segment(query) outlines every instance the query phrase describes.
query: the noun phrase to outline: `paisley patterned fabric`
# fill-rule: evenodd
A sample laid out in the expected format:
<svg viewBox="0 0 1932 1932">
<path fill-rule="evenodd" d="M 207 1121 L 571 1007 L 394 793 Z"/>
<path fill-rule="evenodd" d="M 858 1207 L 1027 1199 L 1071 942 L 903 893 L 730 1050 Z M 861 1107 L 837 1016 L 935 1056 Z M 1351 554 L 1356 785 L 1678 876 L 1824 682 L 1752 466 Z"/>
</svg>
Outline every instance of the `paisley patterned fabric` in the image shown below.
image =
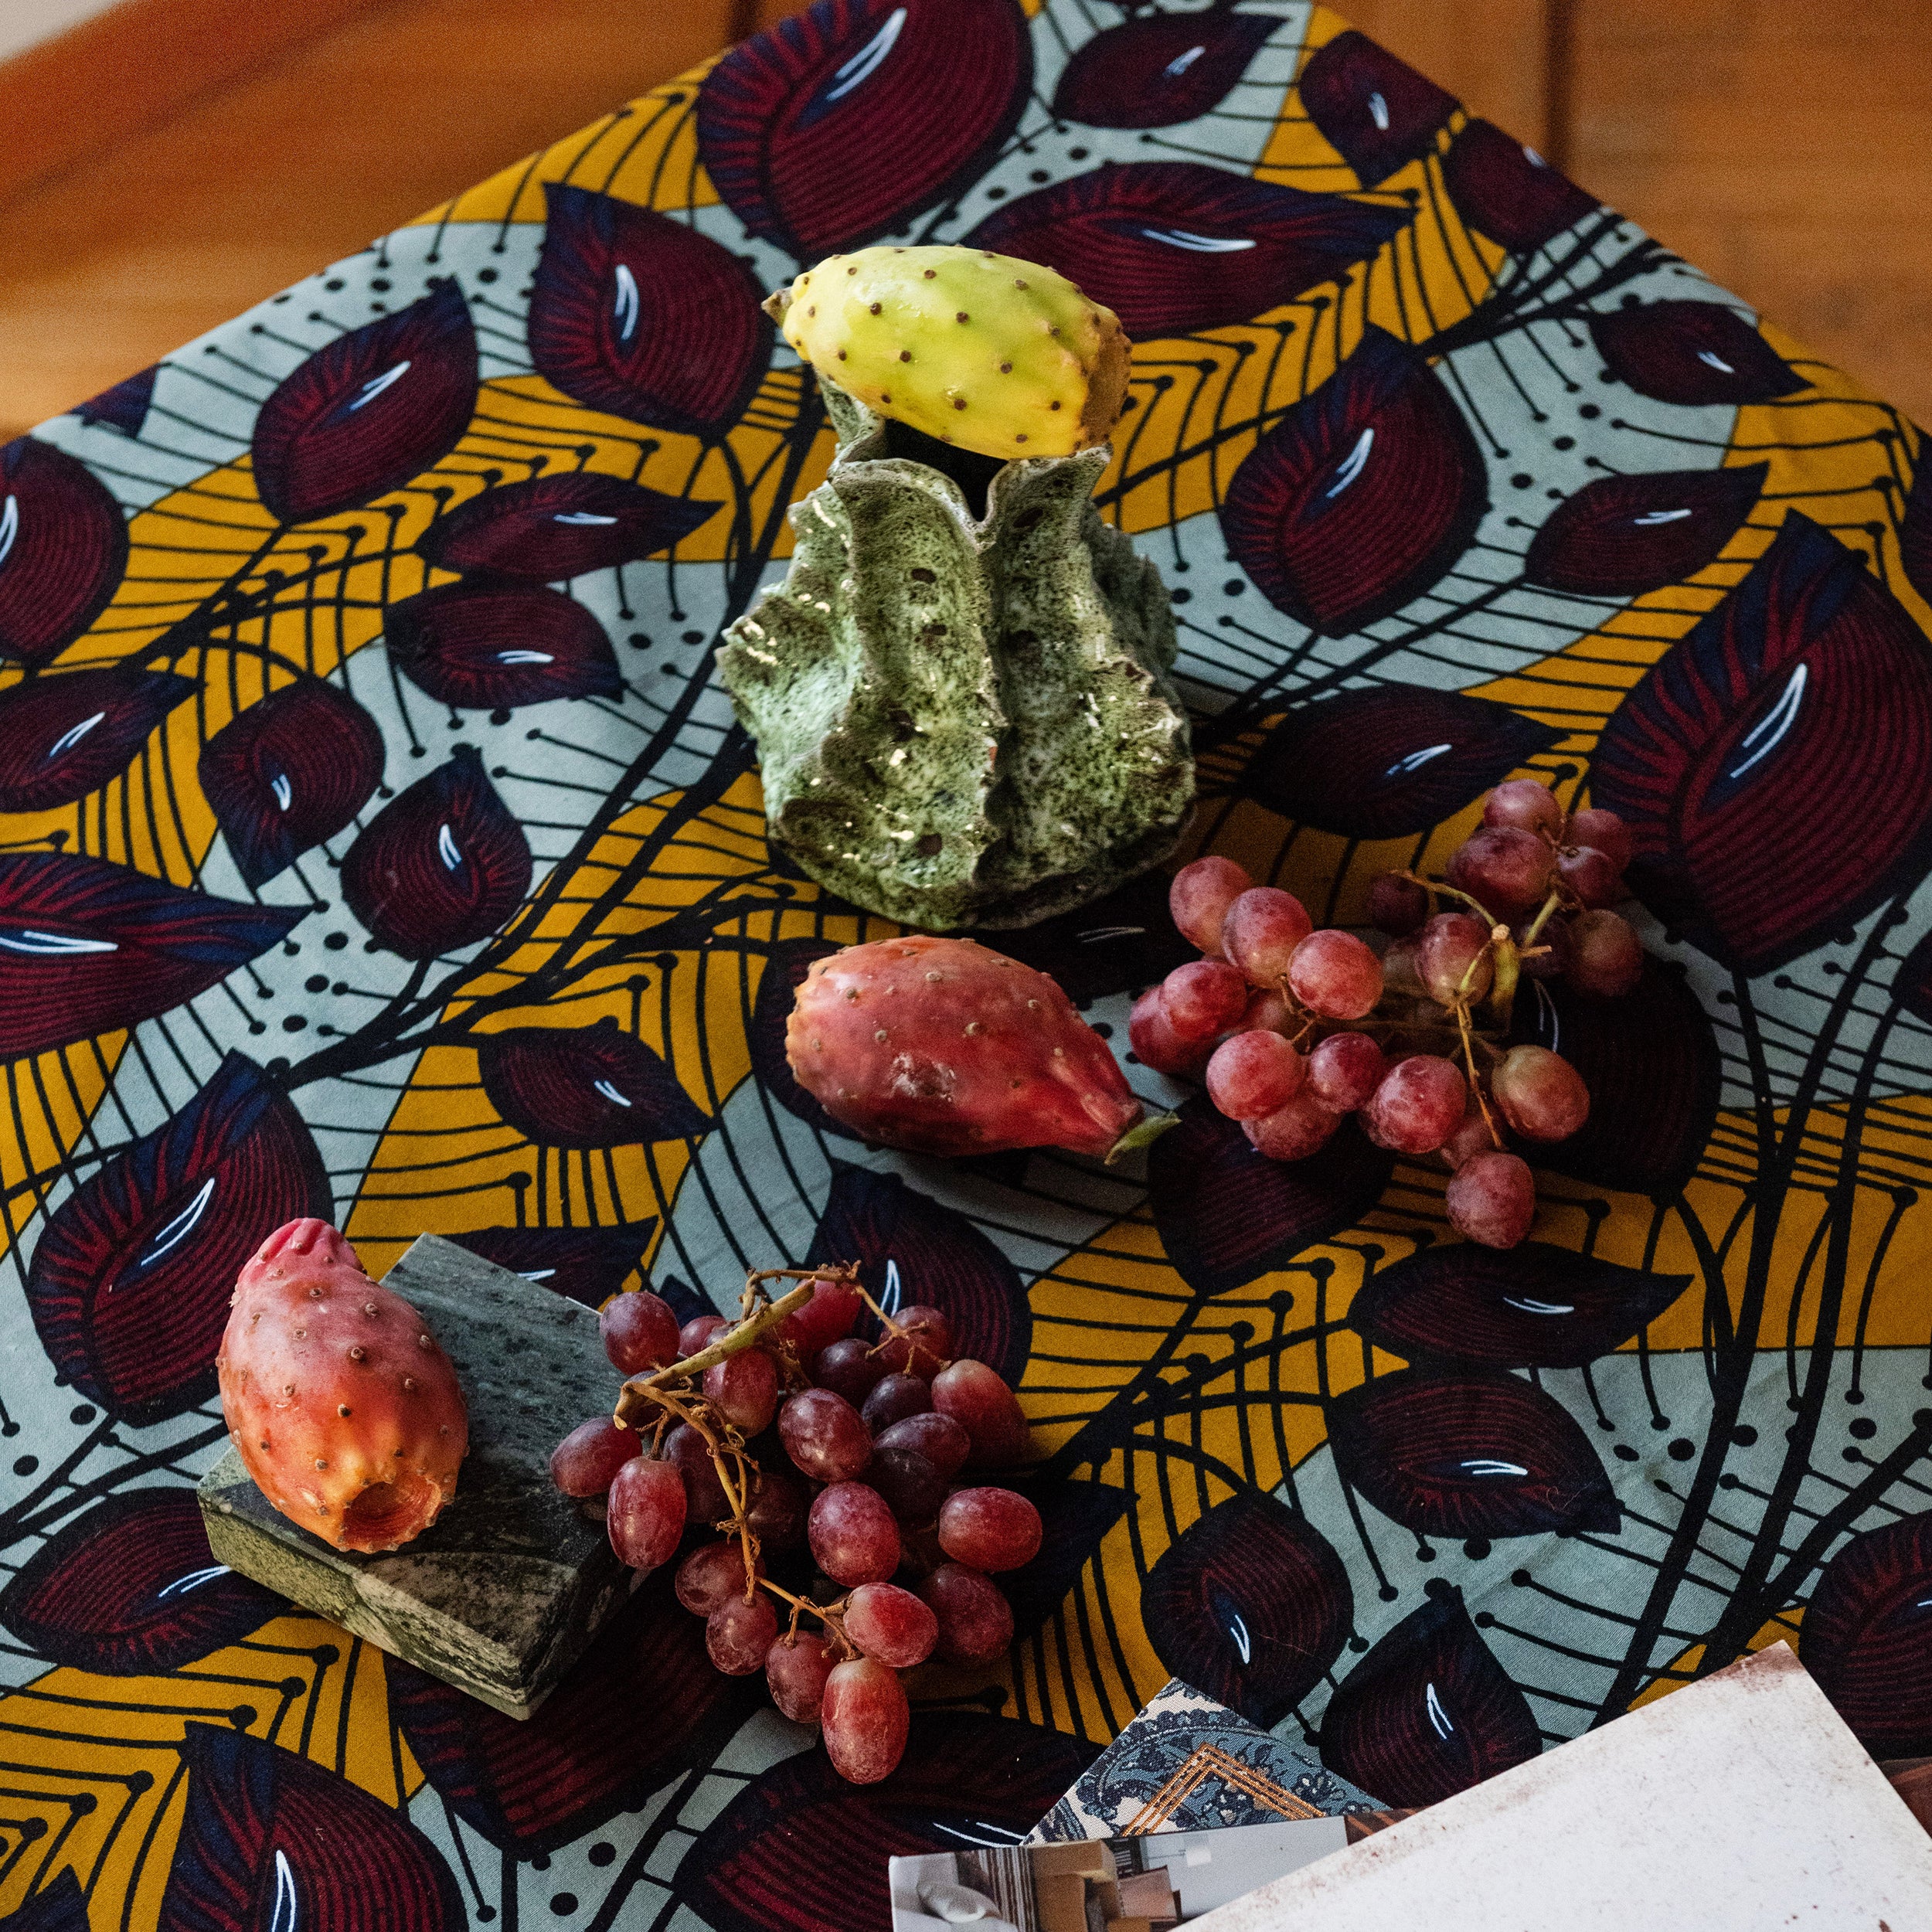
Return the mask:
<svg viewBox="0 0 1932 1932">
<path fill-rule="evenodd" d="M 1 1924 L 151 1927 L 881 1927 L 883 1852 L 1020 1836 L 1170 1674 L 1184 1675 L 1385 1803 L 1438 1798 L 1784 1634 L 1875 1751 L 1932 1752 L 1932 526 L 1913 426 L 1329 12 L 1291 0 L 1105 10 L 1080 0 L 820 0 L 805 14 L 474 189 L 0 451 L 0 1618 Z M 1342 1137 L 1302 1167 L 1270 1165 L 1197 1100 L 1143 1167 L 1106 1172 L 1048 1152 L 950 1165 L 889 1155 L 845 1137 L 787 1077 L 779 1043 L 791 987 L 825 950 L 891 929 L 803 881 L 766 846 L 755 759 L 709 668 L 720 628 L 784 570 L 787 509 L 829 460 L 823 405 L 754 302 L 817 253 L 893 236 L 997 242 L 1072 270 L 1139 338 L 1131 399 L 1099 498 L 1173 589 L 1202 765 L 1197 839 L 1349 923 L 1380 868 L 1441 866 L 1488 785 L 1519 772 L 1628 815 L 1647 973 L 1625 1002 L 1539 992 L 1517 1023 L 1586 1070 L 1596 1111 L 1543 1165 L 1533 1242 L 1500 1256 L 1450 1236 L 1440 1172 Z M 853 1256 L 878 1292 L 948 1305 L 970 1347 L 1016 1377 L 1036 1430 L 1046 1546 L 1015 1583 L 1015 1645 L 996 1668 L 921 1675 L 906 1770 L 871 1792 L 840 1785 L 806 1736 L 701 1663 L 694 1625 L 654 1583 L 529 1724 L 498 1718 L 215 1566 L 183 1492 L 223 1447 L 209 1364 L 236 1263 L 267 1226 L 332 1213 L 378 1271 L 431 1230 L 588 1302 L 646 1280 L 686 1312 L 733 1300 L 744 1268 Z M 1012 939 L 1123 1050 L 1130 1001 L 1179 957 L 1155 883 Z"/>
</svg>

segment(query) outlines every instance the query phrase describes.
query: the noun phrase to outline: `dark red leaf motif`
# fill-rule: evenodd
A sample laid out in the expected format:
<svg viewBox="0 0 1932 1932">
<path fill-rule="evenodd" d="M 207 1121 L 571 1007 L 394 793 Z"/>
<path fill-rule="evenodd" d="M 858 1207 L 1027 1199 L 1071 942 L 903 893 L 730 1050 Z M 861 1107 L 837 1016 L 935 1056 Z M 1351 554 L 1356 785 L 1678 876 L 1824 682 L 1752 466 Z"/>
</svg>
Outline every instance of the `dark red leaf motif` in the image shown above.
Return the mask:
<svg viewBox="0 0 1932 1932">
<path fill-rule="evenodd" d="M 1523 567 L 1526 581 L 1557 590 L 1592 597 L 1622 597 L 1683 581 L 1715 560 L 1757 505 L 1770 466 L 1760 464 L 1707 470 L 1627 474 L 1594 481 L 1559 504 L 1532 538 Z"/>
<path fill-rule="evenodd" d="M 211 1553 L 196 1498 L 189 1488 L 141 1488 L 107 1497 L 79 1515 L 48 1540 L 0 1593 L 0 1623 L 40 1656 L 58 1665 L 113 1676 L 171 1672 L 236 1641 L 287 1608 L 283 1599 L 218 1563 Z"/>
<path fill-rule="evenodd" d="M 1148 1636 L 1165 1669 L 1264 1726 L 1277 1723 L 1308 1696 L 1340 1654 L 1353 1626 L 1353 1599 L 1345 1571 L 1333 1548 L 1305 1519 L 1263 1492 L 1239 1492 L 1198 1519 L 1155 1563 L 1142 1586 L 1141 1608 Z"/>
<path fill-rule="evenodd" d="M 1328 1400 L 1327 1412 L 1331 1447 L 1342 1477 L 1378 1510 L 1417 1534 L 1455 1539 L 1502 1538 L 1584 1529 L 1614 1532 L 1621 1513 L 1602 1464 L 1580 1427 L 1555 1399 L 1529 1382 L 1509 1375 L 1410 1369 L 1372 1379 Z"/>
<path fill-rule="evenodd" d="M 829 1194 L 803 1266 L 856 1260 L 863 1285 L 889 1314 L 913 1305 L 934 1306 L 947 1314 L 959 1354 L 985 1362 L 1009 1383 L 1017 1383 L 1031 1350 L 1031 1311 L 1017 1269 L 989 1237 L 964 1215 L 910 1188 L 899 1174 L 836 1164 Z M 875 1335 L 880 1331 L 868 1314 L 859 1332 Z"/>
<path fill-rule="evenodd" d="M 1897 535 L 1903 570 L 1909 582 L 1925 597 L 1932 600 L 1932 465 L 1921 458 L 1916 468 L 1898 523 Z"/>
<path fill-rule="evenodd" d="M 534 583 L 556 583 L 651 556 L 672 546 L 706 522 L 719 505 L 672 497 L 616 477 L 585 471 L 544 477 L 487 490 L 431 523 L 418 544 L 420 553 L 436 567 L 461 572 L 478 571 Z"/>
<path fill-rule="evenodd" d="M 1825 1566 L 1805 1611 L 1798 1641 L 1800 1659 L 1869 1753 L 1878 1758 L 1914 1757 L 1932 1753 L 1932 1512 L 1923 1512 L 1850 1538 Z"/>
<path fill-rule="evenodd" d="M 14 1912 L 0 1919 L 0 1925 L 9 1932 L 89 1932 L 87 1903 L 77 1876 L 71 1867 L 63 1868 L 43 1888 L 29 1895 Z"/>
<path fill-rule="evenodd" d="M 1896 968 L 1891 988 L 1893 998 L 1908 1012 L 1932 1026 L 1932 932 L 1927 933 L 1912 948 Z"/>
<path fill-rule="evenodd" d="M 1428 1603 L 1398 1623 L 1366 1655 L 1334 1692 L 1321 1717 L 1320 1747 L 1324 1765 L 1393 1806 L 1430 1805 L 1540 1754 L 1543 1740 L 1529 1702 L 1490 1652 L 1467 1612 L 1460 1590 L 1437 1584 Z"/>
<path fill-rule="evenodd" d="M 268 1230 L 299 1216 L 332 1217 L 333 1199 L 318 1152 L 296 1107 L 244 1056 L 230 1053 L 207 1085 L 161 1128 L 138 1140 L 80 1184 L 53 1213 L 33 1252 L 26 1287 L 29 1306 L 43 1346 L 61 1375 L 118 1419 L 140 1427 L 175 1415 L 216 1393 L 215 1359 L 237 1273 Z"/>
<path fill-rule="evenodd" d="M 861 245 L 938 203 L 981 172 L 1015 126 L 1032 82 L 1032 52 L 1026 17 L 1012 0 L 819 0 L 728 53 L 707 75 L 697 100 L 699 155 L 720 198 L 751 232 L 804 262 Z"/>
<path fill-rule="evenodd" d="M 478 346 L 468 306 L 457 282 L 449 280 L 416 302 L 344 335 L 311 355 L 278 385 L 258 413 L 252 440 L 253 474 L 260 501 L 281 525 L 301 524 L 368 503 L 433 468 L 458 442 L 474 413 L 478 382 Z"/>
<path fill-rule="evenodd" d="M 1002 934 L 1000 950 L 1052 976 L 1080 1007 L 1116 992 L 1138 990 L 1162 981 L 1168 971 L 1199 955 L 1175 930 L 1168 908 L 1167 876 L 1159 870 L 1144 874 L 1080 910 Z"/>
<path fill-rule="evenodd" d="M 1363 188 L 1373 188 L 1406 163 L 1434 151 L 1437 135 L 1459 104 L 1449 94 L 1359 32 L 1351 29 L 1335 36 L 1312 56 L 1303 70 L 1297 87 L 1301 105 L 1316 128 L 1354 172 Z"/>
<path fill-rule="evenodd" d="M 1444 182 L 1451 202 L 1467 225 L 1515 253 L 1530 253 L 1597 210 L 1601 205 L 1537 154 L 1485 120 L 1470 119 L 1452 141 L 1442 163 Z"/>
<path fill-rule="evenodd" d="M 1150 1204 L 1168 1258 L 1189 1286 L 1204 1294 L 1224 1293 L 1286 1264 L 1307 1247 L 1353 1225 L 1376 1203 L 1393 1170 L 1393 1156 L 1372 1145 L 1349 1121 L 1315 1156 L 1291 1164 L 1273 1162 L 1254 1151 L 1240 1128 L 1197 1096 L 1182 1105 L 1181 1124 L 1160 1136 L 1149 1153 Z"/>
<path fill-rule="evenodd" d="M 22 436 L 0 447 L 0 655 L 34 666 L 46 662 L 87 630 L 108 603 L 125 573 L 129 540 L 123 511 L 106 486 L 77 457 L 30 436 Z"/>
<path fill-rule="evenodd" d="M 345 902 L 377 943 L 406 958 L 425 961 L 469 945 L 495 932 L 520 905 L 532 880 L 532 861 L 523 832 L 484 773 L 480 754 L 473 747 L 461 746 L 446 764 L 416 782 L 387 804 L 361 832 L 342 862 L 340 876 Z"/>
<path fill-rule="evenodd" d="M 711 1760 L 764 1698 L 764 1679 L 726 1678 L 709 1664 L 703 1624 L 675 1602 L 668 1565 L 649 1576 L 582 1658 L 528 1720 L 512 1719 L 392 1656 L 383 1658 L 391 1712 L 425 1777 L 454 1812 L 492 1844 L 521 1860 L 543 1855 L 642 1804 L 651 1794 Z"/>
<path fill-rule="evenodd" d="M 730 1803 L 682 1858 L 672 1883 L 685 1906 L 716 1932 L 876 1932 L 892 1917 L 886 1868 L 889 1859 L 1019 1842 L 1087 1769 L 1098 1748 L 1083 1740 L 1022 1723 L 966 1712 L 923 1707 L 915 1711 L 904 1759 L 884 1783 L 862 1787 L 845 1784 L 818 1747 L 787 1759 L 758 1776 Z M 866 1846 L 863 1859 L 852 1857 L 854 1844 Z"/>
<path fill-rule="evenodd" d="M 487 1035 L 477 1042 L 481 1083 L 487 1097 L 505 1121 L 537 1145 L 586 1148 L 614 1147 L 702 1135 L 712 1124 L 661 1057 L 642 1042 L 607 1018 L 592 1026 L 521 1028 Z"/>
<path fill-rule="evenodd" d="M 1349 692 L 1293 708 L 1271 730 L 1244 775 L 1244 787 L 1260 801 L 1291 819 L 1355 838 L 1379 839 L 1421 833 L 1453 815 L 1497 783 L 1560 741 L 1562 734 L 1498 702 L 1416 685 L 1395 683 Z"/>
<path fill-rule="evenodd" d="M 1807 388 L 1811 384 L 1776 354 L 1751 324 L 1726 306 L 1699 300 L 1630 302 L 1618 310 L 1593 316 L 1589 325 L 1593 341 L 1611 376 L 1646 397 L 1677 405 L 1738 405 L 1763 402 Z"/>
<path fill-rule="evenodd" d="M 385 614 L 385 635 L 391 662 L 429 696 L 457 709 L 492 709 L 587 696 L 618 696 L 624 684 L 603 626 L 587 608 L 563 593 L 539 587 L 485 582 L 444 584 L 393 604 Z"/>
<path fill-rule="evenodd" d="M 965 240 L 971 245 L 1047 264 L 1077 283 L 1093 299 L 1114 310 L 1135 342 L 1219 328 L 1257 317 L 1371 257 L 1412 219 L 1411 213 L 1304 192 L 1195 162 L 1111 163 L 1020 197 L 982 220 Z"/>
<path fill-rule="evenodd" d="M 849 1135 L 851 1131 L 836 1121 L 799 1084 L 789 1066 L 785 1049 L 786 1029 L 798 988 L 812 964 L 840 949 L 831 942 L 802 939 L 778 942 L 768 954 L 755 998 L 747 1035 L 752 1070 L 760 1087 L 791 1114 L 824 1133 Z"/>
<path fill-rule="evenodd" d="M 1353 355 L 1263 437 L 1236 470 L 1221 509 L 1221 526 L 1231 554 L 1276 606 L 1319 634 L 1342 637 L 1394 613 L 1434 585 L 1466 551 L 1488 505 L 1486 469 L 1464 418 L 1426 361 L 1393 336 L 1370 325 Z"/>
<path fill-rule="evenodd" d="M 348 827 L 381 781 L 385 755 L 380 730 L 366 710 L 345 692 L 320 679 L 306 678 L 272 692 L 236 716 L 204 745 L 197 767 L 199 784 L 243 879 L 257 888 L 286 869 L 296 858 Z"/>
<path fill-rule="evenodd" d="M 189 1722 L 179 1749 L 188 1774 L 185 1811 L 159 1910 L 157 1932 L 464 1932 L 469 1923 L 458 1887 L 440 1852 L 403 1815 L 307 1757 L 223 1725 Z"/>
<path fill-rule="evenodd" d="M 30 679 L 0 693 L 0 811 L 30 811 L 70 803 L 97 789 L 123 769 L 168 712 L 195 694 L 193 679 L 167 672 L 115 667 Z"/>
<path fill-rule="evenodd" d="M 474 1253 L 560 1294 L 594 1308 L 621 1289 L 626 1278 L 637 1267 L 658 1224 L 655 1218 L 607 1227 L 495 1227 L 453 1233 L 446 1237 Z"/>
<path fill-rule="evenodd" d="M 1753 977 L 1787 964 L 1856 920 L 1923 870 L 1932 804 L 1932 651 L 1915 622 L 1854 551 L 1794 511 L 1743 581 L 1644 675 L 1613 715 L 1600 739 L 1590 772 L 1593 802 L 1622 814 L 1637 842 L 1628 882 L 1662 921 L 1730 967 Z M 1827 797 L 1883 798 L 1883 811 L 1848 815 L 1818 808 Z"/>
<path fill-rule="evenodd" d="M 1124 129 L 1165 128 L 1192 120 L 1216 107 L 1240 81 L 1250 61 L 1281 22 L 1275 15 L 1244 14 L 1217 6 L 1202 12 L 1142 15 L 1100 32 L 1075 50 L 1056 87 L 1053 104 L 1055 115 L 1094 126 Z"/>
<path fill-rule="evenodd" d="M 547 221 L 526 325 L 535 370 L 575 402 L 661 429 L 697 435 L 715 435 L 736 420 L 760 382 L 772 352 L 773 328 L 759 307 L 763 292 L 748 266 L 719 243 L 685 223 L 634 203 L 564 182 L 546 185 Z"/>
<path fill-rule="evenodd" d="M 119 430 L 131 438 L 139 437 L 151 402 L 159 365 L 150 366 L 117 383 L 78 406 L 73 412 L 82 423 L 90 425 L 103 423 Z"/>
<path fill-rule="evenodd" d="M 1679 970 L 1648 957 L 1637 988 L 1618 999 L 1598 999 L 1560 982 L 1536 982 L 1534 998 L 1517 998 L 1512 1038 L 1558 1051 L 1579 1070 L 1591 1094 L 1591 1111 L 1585 1126 L 1564 1143 L 1537 1147 L 1529 1156 L 1537 1165 L 1597 1183 L 1668 1199 L 1693 1172 L 1714 1128 L 1721 1085 L 1721 1056 L 1709 1019 Z"/>
<path fill-rule="evenodd" d="M 1430 1247 L 1375 1273 L 1354 1298 L 1347 1317 L 1350 1326 L 1374 1346 L 1410 1361 L 1434 1360 L 1500 1368 L 1576 1368 L 1630 1341 L 1675 1301 L 1692 1277 L 1639 1270 L 1540 1243 L 1529 1242 L 1506 1251 L 1467 1243 Z"/>
<path fill-rule="evenodd" d="M 1002 1478 L 1033 1501 L 1042 1517 L 1043 1536 L 1039 1553 L 1023 1566 L 1001 1574 L 998 1583 L 1013 1609 L 1015 1644 L 1023 1644 L 1063 1607 L 1089 1563 L 1096 1560 L 1104 1538 L 1127 1512 L 1128 1494 L 1104 1483 L 1058 1478 L 1021 1481 L 1009 1476 Z"/>
<path fill-rule="evenodd" d="M 17 852 L 0 855 L 0 1059 L 17 1057 L 128 1026 L 189 1001 L 282 939 L 308 913 L 306 905 L 291 909 L 234 903 L 172 886 L 131 869 L 77 854 Z"/>
</svg>

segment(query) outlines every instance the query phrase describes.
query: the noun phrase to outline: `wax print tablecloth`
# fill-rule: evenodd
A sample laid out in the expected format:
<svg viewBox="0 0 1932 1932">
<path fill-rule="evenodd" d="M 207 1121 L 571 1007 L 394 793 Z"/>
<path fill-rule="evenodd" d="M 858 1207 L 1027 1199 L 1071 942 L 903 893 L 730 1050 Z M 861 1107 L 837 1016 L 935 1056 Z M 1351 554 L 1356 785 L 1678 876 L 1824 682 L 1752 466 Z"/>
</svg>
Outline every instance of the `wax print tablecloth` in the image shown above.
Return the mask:
<svg viewBox="0 0 1932 1932">
<path fill-rule="evenodd" d="M 213 333 L 0 453 L 0 1049 L 5 1067 L 0 1911 L 24 1927 L 876 1927 L 886 1852 L 1021 1834 L 1170 1672 L 1320 1750 L 1330 1770 L 1389 1804 L 1423 1803 L 1786 1633 L 1875 1753 L 1932 1751 L 1932 1536 L 1926 1143 L 1932 1073 L 1932 494 L 1911 488 L 1920 435 L 1889 408 L 1331 14 L 1286 0 L 1181 12 L 1056 0 L 821 0 L 810 13 L 634 104 Z M 719 628 L 783 573 L 787 509 L 829 460 L 821 405 L 754 304 L 802 262 L 880 236 L 968 240 L 1055 264 L 1117 311 L 1140 348 L 1103 503 L 1172 585 L 1199 726 L 1202 838 L 1345 922 L 1378 868 L 1441 863 L 1488 785 L 1527 772 L 1629 816 L 1650 968 L 1621 1005 L 1539 994 L 1519 1021 L 1584 1068 L 1597 1097 L 1589 1128 L 1543 1162 L 1536 1243 L 1500 1257 L 1449 1236 L 1440 1173 L 1344 1136 L 1307 1167 L 1270 1165 L 1199 1104 L 1138 1174 L 1041 1155 L 947 1166 L 883 1155 L 838 1132 L 786 1077 L 779 1038 L 792 983 L 828 947 L 890 929 L 823 895 L 767 849 L 754 761 L 709 672 Z M 211 1363 L 237 1263 L 273 1224 L 334 1215 L 378 1271 L 427 1229 L 590 1302 L 641 1277 L 686 1308 L 733 1298 L 745 1267 L 858 1255 L 879 1294 L 937 1301 L 1022 1389 L 1041 1444 L 1046 1551 L 1016 1582 L 1017 1644 L 983 1679 L 925 1679 L 906 1767 L 882 1792 L 855 1794 L 743 1684 L 713 1675 L 658 1581 L 534 1722 L 503 1720 L 211 1565 L 188 1486 L 223 1447 Z M 1011 944 L 1056 972 L 1122 1048 L 1129 998 L 1177 959 L 1155 883 Z"/>
</svg>

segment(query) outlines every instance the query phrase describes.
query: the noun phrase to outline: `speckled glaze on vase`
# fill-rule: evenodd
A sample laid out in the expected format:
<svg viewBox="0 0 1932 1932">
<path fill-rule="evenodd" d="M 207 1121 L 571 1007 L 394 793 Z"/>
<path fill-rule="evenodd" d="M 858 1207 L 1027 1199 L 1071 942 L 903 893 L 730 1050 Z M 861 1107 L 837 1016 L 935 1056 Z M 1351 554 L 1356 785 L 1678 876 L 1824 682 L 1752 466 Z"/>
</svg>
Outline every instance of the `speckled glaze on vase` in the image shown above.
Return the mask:
<svg viewBox="0 0 1932 1932">
<path fill-rule="evenodd" d="M 888 450 L 907 435 L 827 382 L 821 385 L 840 444 L 828 480 L 791 511 L 798 546 L 787 580 L 728 628 L 718 662 L 741 722 L 758 740 L 770 837 L 811 877 L 855 904 L 926 930 L 1022 927 L 1091 902 L 1165 856 L 1178 840 L 1195 793 L 1187 713 L 1169 674 L 1177 648 L 1171 606 L 1156 570 L 1095 511 L 1090 495 L 1110 457 L 1104 445 L 1066 457 L 947 464 L 974 483 L 974 465 L 988 475 L 982 514 L 953 474 Z"/>
</svg>

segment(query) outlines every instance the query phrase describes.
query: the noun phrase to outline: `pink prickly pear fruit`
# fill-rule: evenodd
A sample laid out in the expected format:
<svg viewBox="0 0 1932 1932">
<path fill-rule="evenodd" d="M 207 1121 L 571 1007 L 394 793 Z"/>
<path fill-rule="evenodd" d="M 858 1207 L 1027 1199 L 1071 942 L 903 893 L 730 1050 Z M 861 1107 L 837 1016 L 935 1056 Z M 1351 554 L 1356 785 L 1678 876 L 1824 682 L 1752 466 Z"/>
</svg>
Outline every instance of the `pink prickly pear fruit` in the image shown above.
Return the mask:
<svg viewBox="0 0 1932 1932">
<path fill-rule="evenodd" d="M 337 1548 L 367 1553 L 396 1549 L 426 1529 L 453 1494 L 468 1440 L 466 1406 L 454 1366 L 409 1302 L 368 1277 L 344 1236 L 319 1219 L 301 1219 L 275 1230 L 241 1271 L 216 1365 L 225 1417 L 237 1451 L 258 1488 L 282 1513 Z"/>
<path fill-rule="evenodd" d="M 968 939 L 912 935 L 847 947 L 812 964 L 798 992 L 787 1029 L 787 1057 L 795 1077 L 832 1114 L 869 1141 L 943 1156 L 1050 1145 L 1096 1156 L 1109 1155 L 1144 1114 L 1104 1042 L 1080 1017 L 1069 998 L 1051 977 Z"/>
</svg>

